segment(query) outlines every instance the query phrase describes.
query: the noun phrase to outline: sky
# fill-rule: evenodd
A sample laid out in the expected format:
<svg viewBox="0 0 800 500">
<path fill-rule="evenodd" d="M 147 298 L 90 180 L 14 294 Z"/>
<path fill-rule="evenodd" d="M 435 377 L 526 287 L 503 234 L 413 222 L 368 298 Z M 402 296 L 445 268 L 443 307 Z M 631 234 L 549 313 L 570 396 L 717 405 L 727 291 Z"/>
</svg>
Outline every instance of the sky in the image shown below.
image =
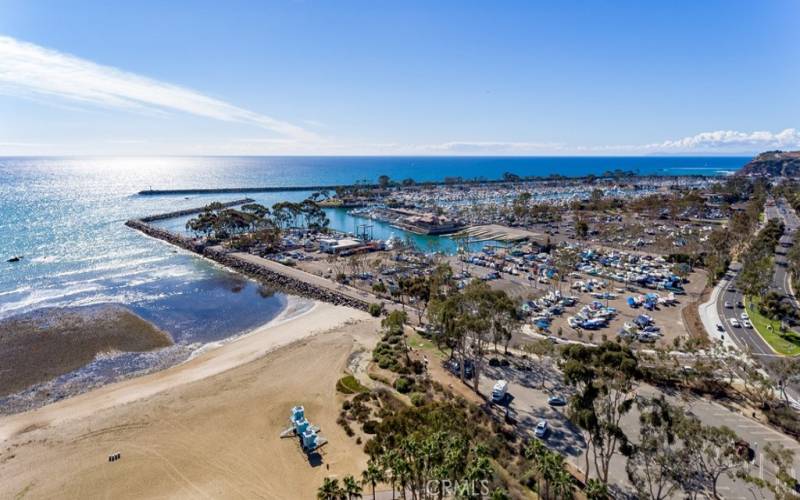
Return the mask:
<svg viewBox="0 0 800 500">
<path fill-rule="evenodd" d="M 425 1 L 167 1 L 0 0 L 0 155 L 573 155 L 750 154 L 769 149 L 800 149 L 800 0 L 728 1 Z"/>
</svg>

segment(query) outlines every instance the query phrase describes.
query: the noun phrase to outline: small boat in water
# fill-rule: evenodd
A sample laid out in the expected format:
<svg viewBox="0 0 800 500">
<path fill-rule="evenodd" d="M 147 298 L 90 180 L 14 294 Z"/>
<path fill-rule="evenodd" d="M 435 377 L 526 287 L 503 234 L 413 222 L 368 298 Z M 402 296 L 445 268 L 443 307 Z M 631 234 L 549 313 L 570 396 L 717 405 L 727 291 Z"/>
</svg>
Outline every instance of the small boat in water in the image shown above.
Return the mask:
<svg viewBox="0 0 800 500">
<path fill-rule="evenodd" d="M 24 257 L 20 256 L 14 256 L 6 260 L 10 263 L 18 262 Z"/>
</svg>

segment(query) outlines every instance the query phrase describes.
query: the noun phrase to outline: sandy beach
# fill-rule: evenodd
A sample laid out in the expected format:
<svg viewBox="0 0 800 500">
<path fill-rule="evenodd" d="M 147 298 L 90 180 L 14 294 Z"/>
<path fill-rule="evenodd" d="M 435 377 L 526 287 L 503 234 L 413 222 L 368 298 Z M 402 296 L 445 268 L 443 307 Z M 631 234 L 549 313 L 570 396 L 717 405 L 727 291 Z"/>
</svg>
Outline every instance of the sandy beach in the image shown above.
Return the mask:
<svg viewBox="0 0 800 500">
<path fill-rule="evenodd" d="M 311 498 L 325 475 L 358 474 L 367 460 L 360 447 L 335 422 L 341 402 L 334 388 L 354 350 L 371 349 L 379 322 L 360 311 L 316 302 L 315 306 L 296 315 L 282 316 L 247 335 L 203 353 L 182 364 L 160 372 L 118 383 L 32 411 L 0 419 L 0 498 L 69 498 L 107 496 L 116 498 L 169 497 L 215 497 Z M 286 426 L 290 408 L 297 403 L 305 405 L 308 416 L 330 442 L 322 451 L 322 463 L 311 465 L 294 440 L 279 440 L 278 434 Z M 123 459 L 109 464 L 107 456 L 118 451 Z"/>
</svg>

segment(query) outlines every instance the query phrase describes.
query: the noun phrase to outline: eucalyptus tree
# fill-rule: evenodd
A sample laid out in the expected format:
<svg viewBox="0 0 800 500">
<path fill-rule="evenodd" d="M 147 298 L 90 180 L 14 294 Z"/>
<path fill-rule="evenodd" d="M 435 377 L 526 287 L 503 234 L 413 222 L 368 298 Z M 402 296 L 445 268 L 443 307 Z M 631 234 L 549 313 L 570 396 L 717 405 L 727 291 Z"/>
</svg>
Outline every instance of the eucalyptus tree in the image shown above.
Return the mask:
<svg viewBox="0 0 800 500">
<path fill-rule="evenodd" d="M 684 491 L 688 493 L 700 493 L 717 499 L 721 498 L 718 491 L 718 481 L 724 476 L 734 479 L 743 469 L 746 463 L 746 457 L 740 444 L 740 440 L 736 433 L 726 426 L 717 427 L 704 425 L 695 418 L 686 418 L 679 427 L 678 434 L 684 442 L 684 460 L 688 470 L 681 478 Z"/>
<path fill-rule="evenodd" d="M 800 381 L 800 360 L 793 357 L 781 357 L 771 362 L 771 367 L 777 378 L 776 384 L 782 395 L 786 404 L 790 403 L 789 396 L 786 390 L 789 385 Z"/>
<path fill-rule="evenodd" d="M 547 376 L 547 370 L 543 363 L 546 357 L 554 355 L 556 351 L 555 345 L 550 340 L 544 339 L 539 339 L 531 343 L 523 344 L 522 349 L 525 352 L 537 358 L 539 371 L 541 376 L 541 388 L 544 389 Z"/>
<path fill-rule="evenodd" d="M 767 443 L 763 449 L 763 456 L 772 466 L 774 473 L 769 475 L 767 480 L 760 476 L 757 477 L 749 473 L 749 469 L 744 470 L 739 473 L 738 477 L 749 483 L 753 484 L 763 490 L 767 490 L 773 494 L 776 499 L 783 500 L 797 498 L 796 490 L 798 483 L 794 475 L 794 452 L 780 444 L 772 443 Z"/>
<path fill-rule="evenodd" d="M 317 231 L 324 231 L 329 226 L 330 222 L 324 210 L 312 199 L 310 198 L 305 200 L 298 206 L 300 215 L 301 213 L 307 228 Z"/>
<path fill-rule="evenodd" d="M 639 497 L 654 500 L 660 500 L 672 497 L 680 490 L 682 484 L 680 478 L 687 473 L 683 458 L 684 452 L 678 437 L 678 426 L 682 423 L 683 413 L 668 403 L 661 397 L 640 399 L 637 403 L 640 414 L 639 442 L 632 446 L 632 453 L 626 464 L 626 472 Z"/>
<path fill-rule="evenodd" d="M 278 226 L 282 229 L 289 227 L 292 220 L 292 213 L 288 206 L 291 205 L 287 202 L 280 202 L 272 205 L 272 214 L 275 221 Z"/>
<path fill-rule="evenodd" d="M 475 392 L 479 392 L 480 377 L 488 345 L 498 335 L 509 335 L 516 316 L 516 308 L 505 292 L 492 290 L 485 282 L 476 280 L 466 287 L 461 295 L 462 299 L 462 314 L 459 320 L 461 343 L 464 352 L 469 351 L 473 358 L 474 365 L 473 376 L 473 388 Z"/>
<path fill-rule="evenodd" d="M 569 247 L 563 247 L 557 250 L 555 258 L 555 265 L 557 272 L 557 283 L 559 291 L 561 290 L 561 282 L 566 281 L 569 273 L 574 271 L 580 262 L 581 260 L 580 252 L 577 248 Z"/>
<path fill-rule="evenodd" d="M 569 401 L 568 416 L 583 432 L 586 444 L 584 455 L 586 481 L 590 474 L 590 453 L 599 479 L 604 483 L 608 483 L 610 462 L 615 454 L 619 452 L 626 454 L 630 451 L 628 439 L 621 426 L 623 417 L 631 410 L 635 400 L 635 381 L 641 377 L 637 359 L 629 348 L 612 342 L 605 342 L 599 346 L 588 346 L 580 344 L 571 344 L 562 350 L 562 368 L 566 382 L 576 388 L 577 392 Z"/>
<path fill-rule="evenodd" d="M 220 214 L 224 209 L 224 205 L 219 202 L 212 202 L 204 207 L 202 212 L 195 217 L 188 220 L 185 226 L 187 230 L 191 230 L 196 234 L 202 234 L 207 237 L 210 236 L 220 229 Z"/>
</svg>

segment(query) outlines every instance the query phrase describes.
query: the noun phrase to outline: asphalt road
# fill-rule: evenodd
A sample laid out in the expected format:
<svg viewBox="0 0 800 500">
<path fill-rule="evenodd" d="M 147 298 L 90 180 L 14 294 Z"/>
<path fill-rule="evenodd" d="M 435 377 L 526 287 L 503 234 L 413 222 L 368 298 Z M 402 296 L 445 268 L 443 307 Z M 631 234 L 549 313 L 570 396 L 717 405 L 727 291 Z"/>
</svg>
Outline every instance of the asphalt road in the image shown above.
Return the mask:
<svg viewBox="0 0 800 500">
<path fill-rule="evenodd" d="M 784 235 L 781 239 L 779 244 L 776 248 L 775 267 L 772 286 L 777 290 L 781 291 L 793 301 L 795 307 L 799 307 L 796 297 L 791 292 L 791 288 L 789 282 L 790 278 L 786 265 L 786 254 L 795 241 L 797 231 L 800 226 L 800 219 L 792 207 L 787 203 L 785 199 L 780 199 L 776 201 L 775 206 L 767 207 L 767 218 L 773 217 L 781 219 L 784 223 L 786 229 Z"/>
<path fill-rule="evenodd" d="M 740 347 L 750 351 L 754 357 L 773 358 L 777 356 L 763 338 L 752 328 L 745 328 L 742 324 L 741 314 L 745 309 L 738 306 L 743 303 L 744 297 L 736 286 L 736 279 L 741 268 L 741 264 L 733 263 L 725 278 L 723 290 L 718 298 L 716 306 L 725 333 L 731 336 Z M 765 216 L 767 220 L 775 218 L 781 219 L 786 227 L 785 235 L 781 240 L 781 244 L 789 244 L 793 242 L 795 234 L 800 225 L 800 219 L 791 207 L 781 198 L 773 204 L 768 204 L 765 208 Z M 776 249 L 775 265 L 772 283 L 772 287 L 791 297 L 787 270 L 784 265 L 786 248 L 780 244 Z M 731 320 L 736 319 L 739 323 L 740 327 L 734 327 Z"/>
<path fill-rule="evenodd" d="M 736 279 L 741 268 L 741 264 L 733 263 L 726 276 L 722 291 L 719 296 L 716 304 L 717 312 L 726 335 L 730 335 L 741 348 L 748 351 L 755 357 L 773 358 L 778 356 L 761 336 L 752 328 L 744 328 L 741 315 L 745 312 L 743 295 L 736 285 Z M 738 322 L 738 327 L 733 326 L 732 319 Z"/>
</svg>

